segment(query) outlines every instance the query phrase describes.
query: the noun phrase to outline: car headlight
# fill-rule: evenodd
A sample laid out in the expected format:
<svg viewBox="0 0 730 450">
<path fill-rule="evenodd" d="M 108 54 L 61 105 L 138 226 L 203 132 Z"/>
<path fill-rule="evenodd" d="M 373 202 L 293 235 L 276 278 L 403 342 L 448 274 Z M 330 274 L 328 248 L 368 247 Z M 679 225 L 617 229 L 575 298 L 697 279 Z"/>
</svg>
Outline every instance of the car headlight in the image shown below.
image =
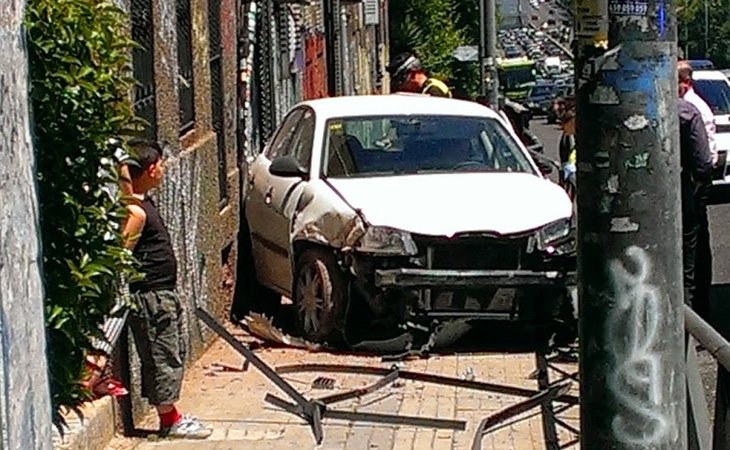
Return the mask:
<svg viewBox="0 0 730 450">
<path fill-rule="evenodd" d="M 554 255 L 562 255 L 574 253 L 576 249 L 576 241 L 571 229 L 571 220 L 566 218 L 550 223 L 537 232 L 537 245 L 538 249 Z"/>
<path fill-rule="evenodd" d="M 376 226 L 372 226 L 368 228 L 355 249 L 361 252 L 372 253 L 380 255 L 406 255 L 411 256 L 417 254 L 417 247 L 410 233 L 400 230 L 388 227 Z"/>
<path fill-rule="evenodd" d="M 539 231 L 540 237 L 543 244 L 549 244 L 559 240 L 568 236 L 570 232 L 570 220 L 566 218 L 548 224 Z"/>
</svg>

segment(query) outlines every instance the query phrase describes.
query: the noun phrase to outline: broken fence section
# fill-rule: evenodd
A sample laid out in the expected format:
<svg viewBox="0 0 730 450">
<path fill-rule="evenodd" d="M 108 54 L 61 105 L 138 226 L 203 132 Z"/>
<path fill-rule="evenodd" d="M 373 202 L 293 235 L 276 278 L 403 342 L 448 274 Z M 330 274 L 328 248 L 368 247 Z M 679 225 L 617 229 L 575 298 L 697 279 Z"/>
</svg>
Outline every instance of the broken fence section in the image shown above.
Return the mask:
<svg viewBox="0 0 730 450">
<path fill-rule="evenodd" d="M 294 404 L 271 394 L 265 395 L 265 401 L 305 420 L 311 427 L 316 444 L 321 444 L 324 437 L 322 423 L 322 418 L 341 420 L 454 430 L 461 431 L 466 430 L 466 422 L 461 420 L 430 418 L 401 415 L 345 411 L 332 409 L 327 406 L 340 402 L 369 395 L 393 383 L 399 379 L 450 386 L 527 398 L 525 400 L 484 419 L 480 424 L 474 437 L 473 450 L 480 450 L 483 437 L 496 425 L 538 406 L 542 406 L 544 415 L 546 406 L 555 402 L 562 403 L 564 408 L 577 405 L 579 401 L 576 396 L 568 394 L 572 382 L 563 380 L 558 383 L 550 384 L 538 391 L 518 387 L 402 370 L 395 366 L 389 369 L 366 366 L 326 364 L 301 364 L 282 366 L 274 369 L 253 353 L 250 347 L 238 340 L 202 308 L 197 308 L 196 314 L 208 327 L 222 338 L 247 360 L 244 366 L 250 363 L 293 400 Z M 382 378 L 370 386 L 308 400 L 280 375 L 298 372 L 340 373 L 381 376 Z"/>
</svg>

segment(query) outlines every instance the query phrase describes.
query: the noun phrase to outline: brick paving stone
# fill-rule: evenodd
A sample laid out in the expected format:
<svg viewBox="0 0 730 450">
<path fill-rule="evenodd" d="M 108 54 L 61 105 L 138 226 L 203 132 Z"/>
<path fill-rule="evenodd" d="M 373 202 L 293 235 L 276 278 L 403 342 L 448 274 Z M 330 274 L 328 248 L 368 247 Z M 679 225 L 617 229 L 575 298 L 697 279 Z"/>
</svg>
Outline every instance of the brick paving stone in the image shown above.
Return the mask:
<svg viewBox="0 0 730 450">
<path fill-rule="evenodd" d="M 201 442 L 159 441 L 126 438 L 115 439 L 109 450 L 162 450 L 281 449 L 373 450 L 470 449 L 476 427 L 483 418 L 524 399 L 494 393 L 402 380 L 394 387 L 389 387 L 361 399 L 335 404 L 336 409 L 458 419 L 467 421 L 466 431 L 439 430 L 380 424 L 351 423 L 325 419 L 323 445 L 315 446 L 309 427 L 303 420 L 262 402 L 266 393 L 288 398 L 252 367 L 247 372 L 215 372 L 213 363 L 241 367 L 242 358 L 221 341 L 214 344 L 186 374 L 180 408 L 213 426 L 215 431 L 209 440 Z M 486 381 L 536 389 L 537 381 L 528 379 L 535 366 L 534 354 L 462 354 L 455 355 L 434 355 L 427 359 L 410 360 L 398 364 L 401 369 L 461 378 L 471 368 L 476 381 Z M 488 434 L 482 442 L 485 449 L 544 450 L 541 415 L 525 414 L 519 421 Z M 316 397 L 371 384 L 378 378 L 356 374 L 291 373 L 284 377 L 307 397 Z M 373 367 L 391 367 L 375 357 L 309 352 L 303 350 L 262 348 L 255 351 L 265 361 L 274 366 L 301 363 L 324 363 L 366 365 Z M 318 376 L 327 376 L 336 380 L 336 387 L 334 391 L 312 390 L 311 383 Z M 578 426 L 578 407 L 565 411 L 561 416 L 566 422 Z M 144 429 L 155 429 L 156 417 L 151 416 L 138 426 Z M 572 433 L 560 431 L 561 444 L 573 438 Z M 571 371 L 577 369 L 574 364 L 560 364 L 561 369 Z M 551 379 L 559 379 L 558 374 L 551 370 Z M 571 393 L 578 394 L 577 383 Z"/>
</svg>

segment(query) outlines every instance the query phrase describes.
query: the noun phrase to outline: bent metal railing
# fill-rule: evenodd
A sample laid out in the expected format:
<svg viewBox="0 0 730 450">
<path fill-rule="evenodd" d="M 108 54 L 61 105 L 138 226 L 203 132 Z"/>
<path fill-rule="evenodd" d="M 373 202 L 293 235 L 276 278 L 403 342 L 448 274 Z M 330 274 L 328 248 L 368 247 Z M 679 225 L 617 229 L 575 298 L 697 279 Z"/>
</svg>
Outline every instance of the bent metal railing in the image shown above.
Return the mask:
<svg viewBox="0 0 730 450">
<path fill-rule="evenodd" d="M 685 327 L 688 333 L 686 374 L 687 378 L 688 427 L 689 445 L 689 450 L 722 450 L 730 448 L 730 343 L 716 330 L 701 318 L 687 306 L 685 306 Z M 717 382 L 715 392 L 715 403 L 714 426 L 711 422 L 707 400 L 700 372 L 696 351 L 696 342 L 706 349 L 717 362 Z"/>
<path fill-rule="evenodd" d="M 686 355 L 687 409 L 688 437 L 688 450 L 730 450 L 730 343 L 716 330 L 701 318 L 689 307 L 685 305 Z M 554 408 L 549 398 L 545 398 L 541 406 L 542 412 L 543 431 L 546 449 L 553 450 L 567 448 L 579 442 L 579 429 L 568 426 L 558 415 L 571 405 Z M 538 353 L 536 376 L 541 392 L 564 383 L 568 378 L 578 382 L 579 377 L 578 373 L 568 373 L 559 369 L 554 363 L 555 356 L 548 356 Z M 702 379 L 697 352 L 697 343 L 717 361 L 717 382 L 715 392 L 715 401 L 714 424 L 710 417 L 710 413 L 705 386 Z M 570 431 L 573 438 L 568 442 L 559 442 L 557 428 Z M 557 379 L 549 380 L 549 374 L 557 372 Z"/>
<path fill-rule="evenodd" d="M 362 413 L 331 409 L 328 404 L 368 394 L 400 378 L 494 392 L 521 397 L 525 399 L 484 419 L 479 425 L 473 439 L 472 450 L 481 450 L 484 436 L 516 421 L 525 419 L 524 415 L 533 409 L 540 408 L 546 450 L 554 450 L 572 447 L 580 443 L 580 430 L 562 415 L 579 406 L 578 397 L 569 394 L 572 382 L 579 382 L 579 372 L 570 372 L 558 365 L 560 361 L 577 362 L 575 351 L 563 352 L 553 349 L 546 349 L 537 352 L 536 369 L 529 377 L 537 380 L 539 391 L 515 387 L 446 377 L 438 375 L 405 371 L 395 367 L 390 369 L 332 364 L 301 364 L 273 369 L 253 353 L 250 348 L 236 339 L 203 309 L 197 308 L 198 317 L 291 398 L 294 403 L 267 394 L 266 401 L 305 419 L 311 427 L 317 444 L 323 440 L 322 417 L 344 420 L 458 430 L 466 430 L 465 421 L 432 418 Z M 687 403 L 688 450 L 722 450 L 730 448 L 730 343 L 689 308 L 685 306 Z M 307 399 L 282 378 L 281 374 L 293 371 L 335 372 L 380 375 L 383 379 L 369 387 L 329 398 Z M 698 341 L 718 363 L 718 375 L 714 427 L 710 420 L 707 399 L 700 372 L 696 349 Z"/>
</svg>

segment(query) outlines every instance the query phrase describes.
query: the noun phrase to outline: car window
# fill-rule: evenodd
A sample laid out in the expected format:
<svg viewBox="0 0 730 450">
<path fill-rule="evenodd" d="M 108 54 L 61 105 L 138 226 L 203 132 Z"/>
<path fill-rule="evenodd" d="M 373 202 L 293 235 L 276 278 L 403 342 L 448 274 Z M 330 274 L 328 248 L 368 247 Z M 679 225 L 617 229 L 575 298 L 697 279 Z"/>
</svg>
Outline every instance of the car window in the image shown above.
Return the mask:
<svg viewBox="0 0 730 450">
<path fill-rule="evenodd" d="M 293 155 L 300 163 L 304 167 L 309 169 L 311 161 L 313 138 L 314 140 L 315 117 L 313 111 L 307 108 L 303 112 L 298 126 L 291 139 L 287 149 L 284 151 L 283 155 Z"/>
<path fill-rule="evenodd" d="M 325 176 L 337 178 L 347 177 L 429 173 L 448 173 L 468 171 L 483 172 L 518 172 L 535 173 L 522 149 L 500 122 L 494 119 L 480 117 L 408 115 L 404 116 L 392 116 L 332 119 L 327 124 L 323 171 Z"/>
<path fill-rule="evenodd" d="M 282 124 L 273 138 L 270 145 L 267 149 L 265 155 L 269 160 L 273 160 L 278 156 L 282 156 L 289 147 L 291 143 L 303 113 L 302 109 L 296 109 L 287 115 Z"/>
<path fill-rule="evenodd" d="M 694 85 L 695 89 L 700 97 L 708 103 L 714 115 L 723 115 L 730 114 L 730 85 L 726 80 L 694 79 Z"/>
</svg>

